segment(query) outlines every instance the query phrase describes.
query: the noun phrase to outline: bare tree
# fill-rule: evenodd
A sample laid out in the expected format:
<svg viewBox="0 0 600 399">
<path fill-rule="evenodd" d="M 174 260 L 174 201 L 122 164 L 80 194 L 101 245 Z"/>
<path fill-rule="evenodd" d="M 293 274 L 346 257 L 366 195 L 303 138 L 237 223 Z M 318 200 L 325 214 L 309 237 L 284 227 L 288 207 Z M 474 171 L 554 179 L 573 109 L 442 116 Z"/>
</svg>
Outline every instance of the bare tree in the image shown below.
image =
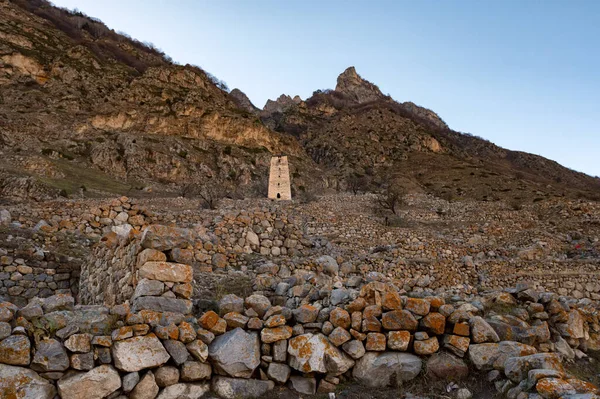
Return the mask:
<svg viewBox="0 0 600 399">
<path fill-rule="evenodd" d="M 367 179 L 363 176 L 350 176 L 346 178 L 347 185 L 347 189 L 350 191 L 355 195 L 357 195 L 359 191 L 366 191 L 368 187 L 368 183 Z"/>
<path fill-rule="evenodd" d="M 401 203 L 402 199 L 402 188 L 398 186 L 392 185 L 388 185 L 383 193 L 378 196 L 377 201 L 378 205 L 384 210 L 389 210 L 395 215 L 398 207 Z"/>
<path fill-rule="evenodd" d="M 227 192 L 226 188 L 220 185 L 208 183 L 204 183 L 199 189 L 198 192 L 198 196 L 203 202 L 205 206 L 210 209 L 216 209 L 220 200 L 227 196 Z"/>
<path fill-rule="evenodd" d="M 197 185 L 192 183 L 187 183 L 179 187 L 179 196 L 183 197 L 184 198 L 190 198 L 197 194 Z"/>
</svg>

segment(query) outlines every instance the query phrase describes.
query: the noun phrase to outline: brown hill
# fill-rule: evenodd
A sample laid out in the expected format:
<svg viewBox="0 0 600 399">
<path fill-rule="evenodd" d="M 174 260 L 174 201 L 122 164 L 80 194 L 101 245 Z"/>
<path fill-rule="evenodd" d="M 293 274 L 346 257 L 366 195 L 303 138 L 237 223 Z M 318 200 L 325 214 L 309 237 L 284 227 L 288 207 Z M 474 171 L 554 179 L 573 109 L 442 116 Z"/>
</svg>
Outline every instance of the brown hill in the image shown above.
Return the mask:
<svg viewBox="0 0 600 399">
<path fill-rule="evenodd" d="M 361 78 L 352 66 L 339 76 L 335 90 L 317 91 L 308 100 L 283 95 L 258 110 L 240 89 L 227 93 L 226 85 L 197 66 L 175 64 L 157 48 L 113 31 L 96 19 L 54 7 L 44 0 L 0 0 L 0 195 L 42 198 L 62 192 L 68 194 L 103 195 L 108 192 L 134 194 L 143 189 L 161 193 L 181 193 L 191 185 L 226 185 L 246 193 L 264 188 L 269 158 L 276 152 L 290 155 L 294 188 L 344 188 L 348 177 L 365 176 L 374 191 L 397 179 L 404 187 L 450 198 L 504 199 L 514 201 L 533 200 L 555 195 L 595 197 L 600 191 L 600 180 L 570 170 L 542 157 L 506 150 L 484 140 L 451 130 L 435 112 L 409 102 L 399 103 L 383 94 L 376 85 Z"/>
<path fill-rule="evenodd" d="M 376 188 L 395 179 L 407 188 L 420 190 L 448 198 L 458 199 L 464 197 L 486 200 L 503 199 L 511 201 L 538 200 L 548 196 L 559 195 L 597 197 L 600 192 L 600 180 L 564 167 L 555 162 L 536 155 L 503 149 L 483 139 L 451 130 L 435 112 L 409 102 L 399 103 L 381 93 L 377 86 L 362 79 L 351 66 L 339 76 L 335 90 L 316 91 L 307 100 L 297 104 L 278 100 L 279 108 L 272 106 L 261 113 L 264 124 L 280 132 L 285 132 L 297 137 L 313 160 L 331 173 L 329 180 L 343 184 L 348 176 L 366 176 Z"/>
<path fill-rule="evenodd" d="M 295 139 L 267 129 L 256 116 L 239 108 L 227 92 L 222 89 L 224 84 L 198 67 L 175 65 L 157 49 L 116 33 L 97 20 L 50 6 L 46 1 L 0 1 L 0 137 L 3 176 L 10 176 L 2 192 L 7 195 L 20 184 L 14 183 L 14 177 L 33 177 L 49 186 L 73 192 L 79 187 L 121 192 L 125 189 L 152 186 L 156 189 L 173 189 L 184 184 L 214 180 L 219 183 L 226 181 L 247 185 L 265 175 L 271 153 L 285 153 L 294 157 L 294 165 L 314 170 L 314 165 Z"/>
</svg>

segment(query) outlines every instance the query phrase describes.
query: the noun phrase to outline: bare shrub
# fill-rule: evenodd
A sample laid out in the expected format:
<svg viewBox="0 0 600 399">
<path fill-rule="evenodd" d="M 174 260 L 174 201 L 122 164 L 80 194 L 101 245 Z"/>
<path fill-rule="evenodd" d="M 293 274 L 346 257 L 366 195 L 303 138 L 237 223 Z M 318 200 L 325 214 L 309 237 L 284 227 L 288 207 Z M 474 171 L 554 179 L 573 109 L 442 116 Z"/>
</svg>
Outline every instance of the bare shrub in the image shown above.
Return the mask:
<svg viewBox="0 0 600 399">
<path fill-rule="evenodd" d="M 209 182 L 204 184 L 199 187 L 197 193 L 198 197 L 202 200 L 204 206 L 209 209 L 216 209 L 220 201 L 227 196 L 228 190 L 223 186 Z"/>
<path fill-rule="evenodd" d="M 363 176 L 359 176 L 353 175 L 355 176 L 349 176 L 346 180 L 347 185 L 347 189 L 355 195 L 357 195 L 360 190 L 364 192 L 368 190 L 369 184 L 367 178 Z"/>
<path fill-rule="evenodd" d="M 398 209 L 402 202 L 403 188 L 397 185 L 393 184 L 389 184 L 384 190 L 377 198 L 377 203 L 380 208 L 385 211 L 391 211 L 395 216 Z"/>
</svg>

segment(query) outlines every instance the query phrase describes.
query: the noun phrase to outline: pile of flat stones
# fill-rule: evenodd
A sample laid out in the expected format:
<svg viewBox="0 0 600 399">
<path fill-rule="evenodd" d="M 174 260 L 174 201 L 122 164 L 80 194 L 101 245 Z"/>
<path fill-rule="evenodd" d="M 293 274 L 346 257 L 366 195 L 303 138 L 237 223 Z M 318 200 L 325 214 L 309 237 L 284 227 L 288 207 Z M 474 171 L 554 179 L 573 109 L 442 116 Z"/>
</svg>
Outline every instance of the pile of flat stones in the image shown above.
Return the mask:
<svg viewBox="0 0 600 399">
<path fill-rule="evenodd" d="M 164 261 L 156 248 L 139 253 L 136 265 L 136 288 L 129 302 L 111 307 L 75 305 L 72 296 L 58 295 L 43 299 L 34 298 L 27 306 L 20 308 L 8 302 L 0 302 L 0 397 L 37 398 L 130 398 L 199 398 L 210 391 L 222 398 L 242 398 L 259 397 L 277 386 L 285 386 L 302 394 L 329 393 L 337 390 L 339 383 L 353 381 L 374 388 L 397 385 L 426 373 L 431 377 L 459 382 L 475 369 L 488 372 L 488 378 L 506 397 L 524 399 L 549 398 L 597 398 L 598 388 L 569 374 L 562 364 L 569 359 L 586 358 L 586 351 L 600 349 L 599 305 L 588 300 L 577 300 L 536 291 L 526 284 L 507 290 L 470 298 L 449 295 L 410 297 L 393 285 L 375 282 L 363 285 L 355 298 L 350 298 L 335 306 L 324 307 L 321 300 L 293 308 L 275 305 L 265 295 L 255 294 L 243 298 L 230 294 L 221 298 L 214 310 L 207 310 L 197 317 L 191 313 L 192 266 Z"/>
</svg>

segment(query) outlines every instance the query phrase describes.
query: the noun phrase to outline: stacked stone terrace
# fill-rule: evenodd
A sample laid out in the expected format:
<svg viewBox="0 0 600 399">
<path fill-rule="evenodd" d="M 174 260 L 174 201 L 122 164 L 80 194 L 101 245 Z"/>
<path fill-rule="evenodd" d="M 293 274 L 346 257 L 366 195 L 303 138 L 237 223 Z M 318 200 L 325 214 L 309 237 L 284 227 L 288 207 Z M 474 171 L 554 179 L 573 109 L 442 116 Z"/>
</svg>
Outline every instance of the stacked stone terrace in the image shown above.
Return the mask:
<svg viewBox="0 0 600 399">
<path fill-rule="evenodd" d="M 91 252 L 60 293 L 45 291 L 43 297 L 10 296 L 8 281 L 31 281 L 20 276 L 43 274 L 49 264 L 14 258 L 9 263 L 32 268 L 9 268 L 3 284 L 8 301 L 0 303 L 0 397 L 51 398 L 58 394 L 62 398 L 195 398 L 214 394 L 224 398 L 255 397 L 287 387 L 303 394 L 336 392 L 344 382 L 357 382 L 377 389 L 417 378 L 449 379 L 459 389 L 465 376 L 480 373 L 505 397 L 522 399 L 553 398 L 597 398 L 598 388 L 567 371 L 569 362 L 582 358 L 597 366 L 587 354 L 600 350 L 600 326 L 597 281 L 572 269 L 573 280 L 560 274 L 557 294 L 543 289 L 551 280 L 542 276 L 529 284 L 530 273 L 504 280 L 493 276 L 492 284 L 483 284 L 480 274 L 492 261 L 506 268 L 525 247 L 508 248 L 501 254 L 497 244 L 509 238 L 504 226 L 490 219 L 483 225 L 474 222 L 484 214 L 501 215 L 520 227 L 530 222 L 505 210 L 456 213 L 447 222 L 470 217 L 451 247 L 446 238 L 423 228 L 383 229 L 371 219 L 339 216 L 366 198 L 353 201 L 328 200 L 300 207 L 264 204 L 244 211 L 228 206 L 217 212 L 183 212 L 178 215 L 147 210 L 126 198 L 96 207 L 113 221 L 98 229 L 104 234 Z M 557 258 L 563 238 L 546 239 L 539 258 L 519 257 L 522 269 Z M 563 208 L 560 214 L 573 223 L 596 220 L 598 210 L 583 203 Z M 574 237 L 567 244 L 581 246 L 583 265 L 591 265 L 596 242 Z M 72 230 L 59 227 L 49 232 L 39 227 L 33 242 L 42 246 L 58 234 L 70 234 Z M 441 210 L 422 208 L 416 211 L 420 219 L 439 221 Z M 367 247 L 361 239 L 372 234 L 389 245 Z M 144 222 L 129 224 L 129 218 L 144 214 Z M 451 392 L 454 397 L 468 397 L 463 388 Z M 515 282 L 509 290 L 496 288 L 505 281 Z M 563 290 L 573 281 L 568 297 Z M 181 219 L 187 228 L 175 227 Z M 569 268 L 577 263 L 566 259 Z M 344 241 L 337 232 L 345 231 Z"/>
<path fill-rule="evenodd" d="M 293 307 L 276 305 L 266 296 L 255 293 L 244 298 L 231 294 L 221 297 L 213 310 L 192 310 L 193 266 L 167 260 L 167 253 L 193 245 L 193 233 L 184 229 L 152 225 L 140 235 L 132 229 L 119 235 L 110 233 L 100 244 L 114 253 L 125 247 L 139 249 L 126 266 L 133 276 L 131 298 L 114 306 L 76 305 L 73 297 L 61 294 L 31 301 L 22 309 L 7 302 L 0 303 L 0 394 L 4 397 L 37 398 L 117 398 L 200 398 L 209 391 L 223 398 L 259 397 L 283 384 L 302 394 L 333 393 L 341 382 L 354 381 L 376 389 L 417 378 L 421 373 L 458 382 L 472 372 L 485 372 L 501 394 L 517 398 L 595 398 L 598 388 L 569 374 L 562 364 L 566 360 L 586 357 L 585 351 L 600 349 L 599 304 L 587 299 L 574 299 L 536 290 L 526 283 L 512 289 L 473 296 L 452 294 L 411 296 L 394 285 L 376 281 L 369 282 L 350 295 L 340 295 L 341 285 L 329 293 L 308 297 Z M 97 281 L 86 278 L 84 267 L 80 284 L 82 293 Z"/>
</svg>

